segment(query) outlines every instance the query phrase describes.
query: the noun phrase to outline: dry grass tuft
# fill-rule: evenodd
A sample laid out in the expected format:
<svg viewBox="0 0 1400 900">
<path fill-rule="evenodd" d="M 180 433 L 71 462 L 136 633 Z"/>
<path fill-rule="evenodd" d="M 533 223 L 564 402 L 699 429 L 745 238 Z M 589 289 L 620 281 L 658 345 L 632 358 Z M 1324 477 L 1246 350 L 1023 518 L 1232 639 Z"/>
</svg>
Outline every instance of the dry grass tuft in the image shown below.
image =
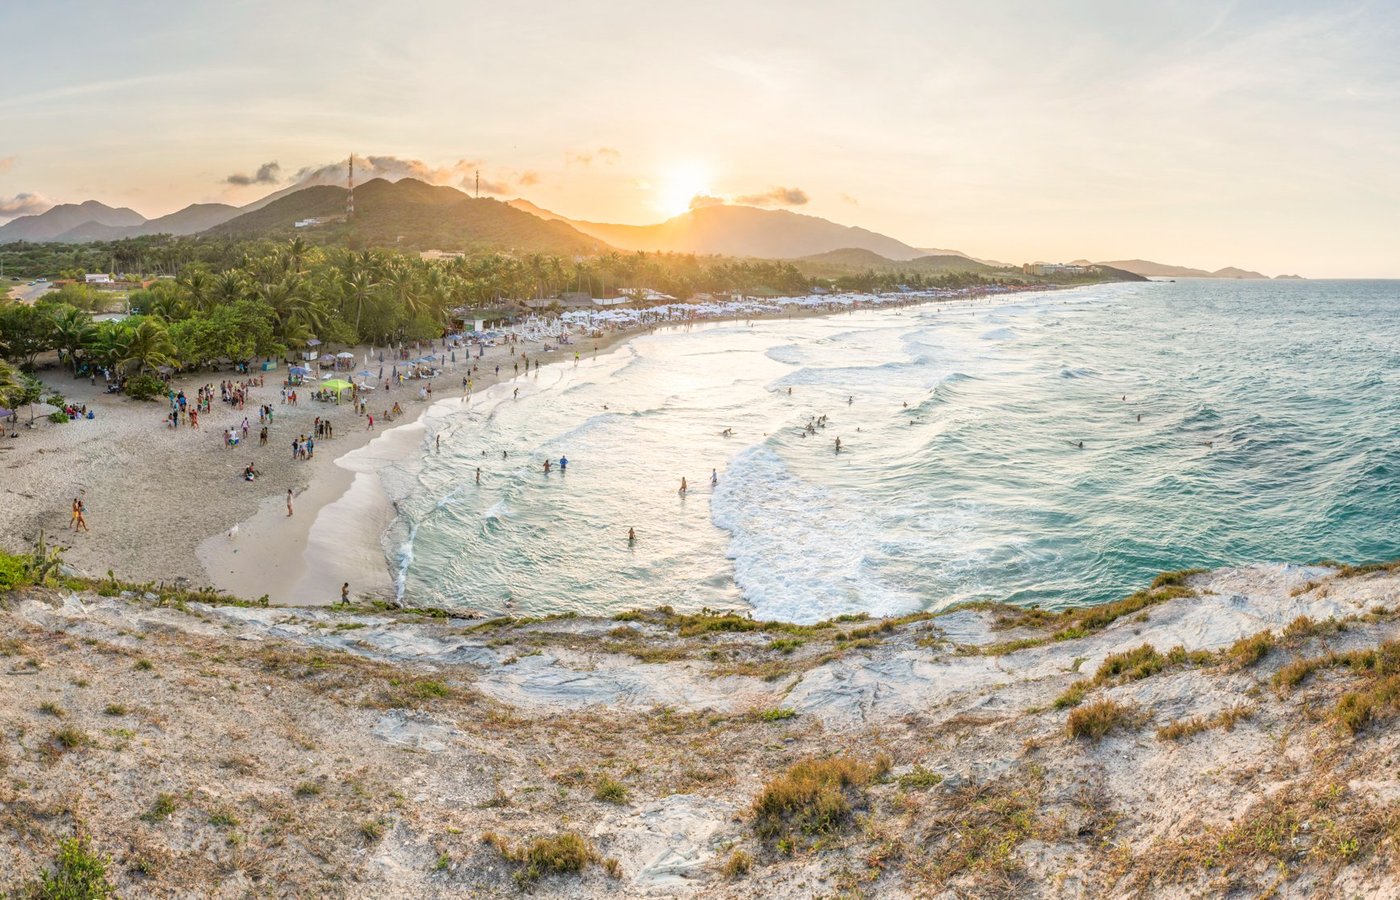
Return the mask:
<svg viewBox="0 0 1400 900">
<path fill-rule="evenodd" d="M 846 755 L 801 761 L 768 783 L 755 800 L 753 807 L 753 828 L 760 838 L 775 842 L 783 852 L 792 852 L 803 838 L 811 838 L 836 832 L 848 823 L 855 809 L 865 804 L 865 788 L 889 771 L 891 760 L 883 756 L 870 763 Z"/>
<path fill-rule="evenodd" d="M 1075 709 L 1068 716 L 1066 726 L 1069 737 L 1077 739 L 1087 739 L 1093 742 L 1097 742 L 1113 730 L 1133 727 L 1140 723 L 1142 717 L 1139 711 L 1131 705 L 1121 704 L 1110 699 L 1102 699 Z"/>
</svg>

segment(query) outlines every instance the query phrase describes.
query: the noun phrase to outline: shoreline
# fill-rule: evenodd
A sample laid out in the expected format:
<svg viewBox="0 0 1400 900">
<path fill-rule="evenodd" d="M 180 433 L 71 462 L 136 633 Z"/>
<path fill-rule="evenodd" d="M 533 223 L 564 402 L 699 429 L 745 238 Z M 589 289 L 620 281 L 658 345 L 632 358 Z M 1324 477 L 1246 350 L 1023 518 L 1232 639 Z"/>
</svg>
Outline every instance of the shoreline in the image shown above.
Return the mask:
<svg viewBox="0 0 1400 900">
<path fill-rule="evenodd" d="M 463 408 L 463 397 L 445 397 L 406 409 L 407 421 L 397 422 L 367 442 L 337 456 L 330 474 L 297 498 L 297 512 L 289 528 L 278 524 L 286 519 L 280 497 L 268 498 L 256 515 L 242 522 L 237 547 L 220 532 L 200 542 L 199 554 L 215 586 L 235 596 L 254 599 L 266 595 L 272 604 L 287 606 L 323 606 L 338 602 L 340 584 L 348 582 L 355 600 L 372 599 L 415 607 L 419 605 L 399 596 L 397 562 L 383 544 L 397 516 L 395 502 L 384 489 L 378 471 L 405 460 L 418 451 L 427 452 L 428 420 Z M 728 325 L 737 320 L 770 320 L 827 317 L 847 313 L 896 310 L 914 306 L 998 299 L 1008 294 L 997 293 L 838 308 L 805 308 L 795 304 L 769 314 L 640 324 L 610 331 L 557 349 L 544 367 L 568 363 L 567 349 L 586 342 L 592 359 L 619 350 L 632 339 L 670 329 Z M 474 391 L 474 397 L 515 381 L 515 377 L 503 377 Z M 484 611 L 463 607 L 460 612 L 487 615 Z M 503 347 L 489 348 L 484 362 Z M 1021 291 L 1016 294 L 1050 293 L 1053 288 L 1042 291 Z M 259 536 L 250 541 L 242 536 L 248 532 Z M 308 504 L 311 516 L 302 514 Z"/>
<path fill-rule="evenodd" d="M 339 599 L 339 584 L 350 580 L 354 597 L 393 599 L 393 577 L 381 543 L 393 514 L 372 470 L 383 464 L 384 436 L 408 425 L 423 435 L 422 419 L 437 403 L 456 399 L 455 385 L 472 364 L 477 366 L 475 392 L 512 381 L 509 368 L 495 379 L 492 367 L 510 365 L 519 351 L 546 365 L 569 361 L 570 350 L 599 354 L 611 351 L 635 336 L 668 328 L 758 320 L 811 317 L 930 304 L 1003 302 L 1013 296 L 1054 291 L 1053 285 L 1032 290 L 908 295 L 851 295 L 798 298 L 764 313 L 743 306 L 730 313 L 607 325 L 596 339 L 585 334 L 545 355 L 538 341 L 488 347 L 482 357 L 450 363 L 436 380 L 438 400 L 420 402 L 413 385 L 369 394 L 371 412 L 401 402 L 402 416 L 369 434 L 350 404 L 278 403 L 284 367 L 264 373 L 265 385 L 252 389 L 246 409 L 238 410 L 216 401 L 197 429 L 165 426 L 166 404 L 134 402 L 57 368 L 40 371 L 45 387 L 93 410 L 97 417 L 56 426 L 41 419 L 18 439 L 0 442 L 0 466 L 8 470 L 0 510 L 0 532 L 13 550 L 31 550 L 41 530 L 50 544 L 63 547 L 65 563 L 81 574 L 98 577 L 109 572 L 129 582 L 207 584 L 252 601 L 266 594 L 280 605 L 329 604 Z M 312 433 L 315 416 L 331 420 L 336 437 L 317 441 L 317 454 L 310 460 L 292 461 L 288 452 L 293 436 Z M 192 396 L 198 386 L 245 378 L 229 372 L 201 372 L 177 376 L 171 386 Z M 237 426 L 245 416 L 251 421 L 250 443 L 227 449 L 218 438 L 220 430 Z M 80 496 L 88 507 L 89 533 L 69 533 L 69 501 Z M 268 447 L 257 446 L 258 404 L 273 405 Z M 362 514 L 336 521 L 321 514 L 341 501 Z M 263 475 L 251 484 L 238 476 L 251 460 Z M 295 491 L 294 515 L 288 519 L 282 502 L 288 487 Z M 717 311 L 731 307 L 711 305 L 693 309 Z M 351 348 L 361 358 L 370 348 Z"/>
</svg>

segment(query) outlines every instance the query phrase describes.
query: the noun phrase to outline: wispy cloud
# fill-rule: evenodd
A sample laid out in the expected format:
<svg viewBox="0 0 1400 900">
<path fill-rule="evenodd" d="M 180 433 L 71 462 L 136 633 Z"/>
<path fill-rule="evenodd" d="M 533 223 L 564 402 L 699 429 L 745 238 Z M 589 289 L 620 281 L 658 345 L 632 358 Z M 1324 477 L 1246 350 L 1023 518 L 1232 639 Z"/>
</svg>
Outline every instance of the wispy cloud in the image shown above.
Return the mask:
<svg viewBox="0 0 1400 900">
<path fill-rule="evenodd" d="M 8 157 L 0 158 L 0 174 L 3 174 L 11 169 L 16 161 L 16 156 L 10 156 Z"/>
<path fill-rule="evenodd" d="M 455 186 L 471 179 L 482 165 L 481 161 L 462 159 L 448 165 L 434 166 L 421 160 L 387 155 L 356 156 L 354 158 L 356 182 L 377 178 L 394 181 L 404 178 L 412 178 L 432 184 Z M 344 185 L 347 175 L 347 159 L 319 166 L 305 167 L 296 172 L 292 180 L 300 185 L 327 184 Z"/>
<path fill-rule="evenodd" d="M 742 195 L 734 198 L 734 202 L 742 205 L 765 206 L 799 206 L 807 204 L 809 200 L 808 194 L 803 189 L 783 187 L 779 186 L 762 193 Z"/>
<path fill-rule="evenodd" d="M 235 173 L 226 177 L 225 183 L 236 186 L 245 186 L 257 184 L 275 184 L 279 181 L 280 165 L 275 161 L 270 161 L 259 166 L 255 173 L 251 175 L 239 173 Z"/>
<path fill-rule="evenodd" d="M 610 146 L 600 146 L 593 150 L 577 151 L 566 151 L 565 160 L 566 165 L 591 166 L 595 161 L 610 165 L 617 163 L 622 155 L 618 149 Z"/>
</svg>

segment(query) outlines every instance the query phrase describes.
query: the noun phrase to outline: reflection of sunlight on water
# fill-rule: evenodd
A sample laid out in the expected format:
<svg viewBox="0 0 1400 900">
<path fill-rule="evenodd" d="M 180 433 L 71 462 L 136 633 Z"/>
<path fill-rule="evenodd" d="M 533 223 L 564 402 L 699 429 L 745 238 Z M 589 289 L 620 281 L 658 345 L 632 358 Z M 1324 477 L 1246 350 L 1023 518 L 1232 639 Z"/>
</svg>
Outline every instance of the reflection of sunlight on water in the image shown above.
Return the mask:
<svg viewBox="0 0 1400 900">
<path fill-rule="evenodd" d="M 983 596 L 1060 603 L 1118 597 L 1162 569 L 1268 559 L 1396 555 L 1393 501 L 1343 493 L 1379 490 L 1345 477 L 1361 446 L 1381 446 L 1396 400 L 1387 393 L 1379 409 L 1355 404 L 1347 364 L 1383 372 L 1386 359 L 1365 360 L 1384 340 L 1357 341 L 1328 317 L 1370 302 L 1372 328 L 1393 340 L 1400 328 L 1391 295 L 1347 297 L 1362 288 L 1311 283 L 1310 318 L 1289 315 L 1296 286 L 1195 284 L 1109 286 L 958 308 L 934 307 L 659 332 L 576 366 L 559 365 L 476 394 L 467 410 L 447 410 L 427 425 L 443 435 L 442 455 L 416 455 L 380 474 L 403 512 L 384 542 L 391 558 L 402 560 L 409 601 L 499 609 L 507 597 L 521 613 L 753 605 L 756 616 L 808 620 L 854 611 L 893 613 Z M 571 459 L 567 473 L 541 471 L 542 460 Z M 1193 353 L 1183 358 L 1176 335 L 1190 334 Z M 823 414 L 830 422 L 808 435 L 802 426 Z M 683 499 L 675 491 L 684 475 L 692 489 Z M 1287 318 L 1287 337 L 1266 323 Z"/>
</svg>

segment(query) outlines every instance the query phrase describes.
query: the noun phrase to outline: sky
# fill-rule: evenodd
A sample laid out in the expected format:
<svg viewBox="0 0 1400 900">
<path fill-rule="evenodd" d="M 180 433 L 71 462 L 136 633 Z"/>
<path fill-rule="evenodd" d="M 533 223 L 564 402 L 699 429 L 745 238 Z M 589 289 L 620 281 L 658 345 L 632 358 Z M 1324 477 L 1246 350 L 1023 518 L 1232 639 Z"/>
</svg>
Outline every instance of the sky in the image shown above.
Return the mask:
<svg viewBox="0 0 1400 900">
<path fill-rule="evenodd" d="M 195 202 L 247 203 L 352 153 L 381 158 L 386 171 L 474 185 L 503 200 L 517 195 L 572 218 L 643 224 L 681 213 L 696 196 L 784 208 L 882 232 L 916 246 L 957 250 L 1003 261 L 1142 258 L 1212 269 L 1227 265 L 1315 277 L 1400 276 L 1400 3 L 1067 0 L 712 2 L 481 3 L 470 0 L 206 2 L 201 1 L 0 2 L 5 78 L 0 100 L 0 219 L 92 198 L 154 217 Z"/>
</svg>

